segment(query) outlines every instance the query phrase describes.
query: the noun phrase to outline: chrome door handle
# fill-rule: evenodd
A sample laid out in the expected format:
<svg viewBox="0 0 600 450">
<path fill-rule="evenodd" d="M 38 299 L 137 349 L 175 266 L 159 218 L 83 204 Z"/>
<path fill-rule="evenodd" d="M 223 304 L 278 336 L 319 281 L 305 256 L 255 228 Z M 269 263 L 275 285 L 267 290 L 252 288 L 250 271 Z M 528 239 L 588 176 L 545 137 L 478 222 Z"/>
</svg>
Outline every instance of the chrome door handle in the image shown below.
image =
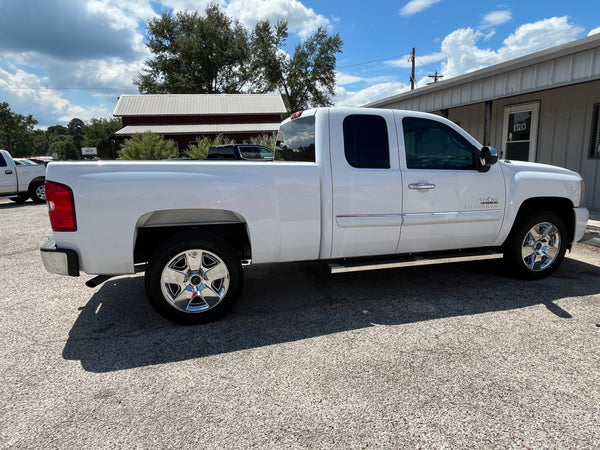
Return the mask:
<svg viewBox="0 0 600 450">
<path fill-rule="evenodd" d="M 418 190 L 422 190 L 433 189 L 435 188 L 435 184 L 427 183 L 412 183 L 414 184 L 409 184 L 409 189 Z"/>
<path fill-rule="evenodd" d="M 11 170 L 5 170 L 5 174 L 8 175 L 10 175 L 14 172 Z"/>
</svg>

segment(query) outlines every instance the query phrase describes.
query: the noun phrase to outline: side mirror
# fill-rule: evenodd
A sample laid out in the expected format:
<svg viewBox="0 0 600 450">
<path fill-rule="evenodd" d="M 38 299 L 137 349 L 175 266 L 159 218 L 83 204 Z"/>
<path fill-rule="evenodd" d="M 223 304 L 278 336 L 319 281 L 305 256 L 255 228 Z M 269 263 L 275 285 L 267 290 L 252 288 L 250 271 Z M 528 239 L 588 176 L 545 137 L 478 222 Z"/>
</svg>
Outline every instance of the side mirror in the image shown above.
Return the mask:
<svg viewBox="0 0 600 450">
<path fill-rule="evenodd" d="M 483 146 L 479 152 L 478 163 L 478 170 L 481 172 L 487 172 L 491 166 L 497 163 L 498 159 L 498 153 L 496 148 L 493 147 Z"/>
</svg>

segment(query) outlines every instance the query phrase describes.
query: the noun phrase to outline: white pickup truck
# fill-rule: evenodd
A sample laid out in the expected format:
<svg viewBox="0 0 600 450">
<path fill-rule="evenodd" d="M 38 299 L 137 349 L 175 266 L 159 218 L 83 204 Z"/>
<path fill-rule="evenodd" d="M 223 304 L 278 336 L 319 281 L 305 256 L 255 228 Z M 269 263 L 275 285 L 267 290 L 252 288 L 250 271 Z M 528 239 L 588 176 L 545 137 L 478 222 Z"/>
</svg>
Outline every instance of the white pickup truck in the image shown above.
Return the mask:
<svg viewBox="0 0 600 450">
<path fill-rule="evenodd" d="M 483 147 L 456 124 L 433 114 L 393 110 L 323 108 L 296 113 L 281 124 L 274 162 L 236 162 L 202 161 L 51 163 L 48 168 L 46 191 L 53 235 L 40 250 L 47 271 L 77 277 L 81 271 L 99 276 L 87 282 L 92 287 L 115 275 L 145 271 L 145 289 L 152 306 L 166 318 L 181 323 L 200 323 L 222 315 L 240 294 L 244 264 L 310 260 L 328 261 L 334 272 L 487 258 L 504 257 L 507 267 L 519 277 L 533 279 L 547 276 L 559 266 L 568 248 L 583 236 L 589 213 L 583 203 L 583 180 L 577 173 L 559 167 L 515 161 L 499 161 L 495 148 Z"/>
<path fill-rule="evenodd" d="M 42 204 L 45 200 L 45 194 L 44 183 L 46 170 L 44 164 L 34 164 L 18 165 L 7 150 L 0 150 L 0 197 L 9 197 L 13 200 L 19 202 L 24 202 L 31 197 L 34 202 Z"/>
</svg>

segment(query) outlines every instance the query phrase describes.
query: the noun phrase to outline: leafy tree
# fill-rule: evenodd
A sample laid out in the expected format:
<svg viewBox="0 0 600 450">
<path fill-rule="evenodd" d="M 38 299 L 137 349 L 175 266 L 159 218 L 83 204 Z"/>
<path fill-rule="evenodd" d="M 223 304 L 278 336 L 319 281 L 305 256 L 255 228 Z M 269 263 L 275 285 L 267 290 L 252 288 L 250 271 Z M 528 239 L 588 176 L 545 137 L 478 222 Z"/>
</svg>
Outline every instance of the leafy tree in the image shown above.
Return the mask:
<svg viewBox="0 0 600 450">
<path fill-rule="evenodd" d="M 32 156 L 43 156 L 48 154 L 49 150 L 49 145 L 48 138 L 44 130 L 37 129 L 33 131 L 33 141 Z"/>
<path fill-rule="evenodd" d="M 322 26 L 315 34 L 296 46 L 294 54 L 290 55 L 283 51 L 288 36 L 287 21 L 272 25 L 267 21 L 259 22 L 251 34 L 237 20 L 233 20 L 223 13 L 218 6 L 213 4 L 206 9 L 204 14 L 183 12 L 175 14 L 164 12 L 161 17 L 149 21 L 147 27 L 148 41 L 147 45 L 154 56 L 146 61 L 145 69 L 134 82 L 141 93 L 197 93 L 263 93 L 279 90 L 289 111 L 303 110 L 310 106 L 329 106 L 334 92 L 336 55 L 341 52 L 342 41 L 338 34 L 330 36 Z"/>
<path fill-rule="evenodd" d="M 112 137 L 116 131 L 122 128 L 122 122 L 120 118 L 107 119 L 101 118 L 94 118 L 85 124 L 83 132 L 83 137 L 81 145 L 84 147 L 96 147 L 97 149 L 98 157 L 102 159 L 116 159 L 117 155 L 113 143 Z"/>
<path fill-rule="evenodd" d="M 208 152 L 209 148 L 213 146 L 221 145 L 226 144 L 232 144 L 235 142 L 232 140 L 225 140 L 222 135 L 218 135 L 212 139 L 207 137 L 197 138 L 196 142 L 190 145 L 185 153 L 185 156 L 191 159 L 206 159 Z"/>
<path fill-rule="evenodd" d="M 74 144 L 80 152 L 81 151 L 82 143 L 84 132 L 85 124 L 82 120 L 77 118 L 73 118 L 69 123 L 67 127 L 68 134 L 73 137 Z"/>
<path fill-rule="evenodd" d="M 155 57 L 146 61 L 144 71 L 134 82 L 142 93 L 237 93 L 248 87 L 248 82 L 253 78 L 250 61 L 249 33 L 238 21 L 234 21 L 224 14 L 217 5 L 211 5 L 205 10 L 205 14 L 181 12 L 175 15 L 166 11 L 158 18 L 150 20 L 147 26 L 147 32 L 150 37 L 147 45 Z"/>
<path fill-rule="evenodd" d="M 294 54 L 290 56 L 281 51 L 288 35 L 286 22 L 280 22 L 273 26 L 267 21 L 257 24 L 253 34 L 253 53 L 262 66 L 262 70 L 269 90 L 278 89 L 282 96 L 289 111 L 298 111 L 311 107 L 331 105 L 331 98 L 334 94 L 335 78 L 336 54 L 341 52 L 343 43 L 338 33 L 330 37 L 324 28 L 320 27 L 315 34 L 296 46 Z"/>
<path fill-rule="evenodd" d="M 49 139 L 56 135 L 68 135 L 68 129 L 65 127 L 61 125 L 54 125 L 47 128 L 46 133 Z"/>
<path fill-rule="evenodd" d="M 52 153 L 57 153 L 60 160 L 80 160 L 80 152 L 77 148 L 74 141 L 73 137 L 67 134 L 62 134 L 58 133 L 53 135 L 50 139 L 49 152 Z"/>
<path fill-rule="evenodd" d="M 38 122 L 31 115 L 25 116 L 13 112 L 8 103 L 2 102 L 0 105 L 0 148 L 7 150 L 15 157 L 29 156 L 33 150 L 34 142 L 33 128 Z"/>
<path fill-rule="evenodd" d="M 120 150 L 119 155 L 121 159 L 130 160 L 158 160 L 178 157 L 178 148 L 176 143 L 171 140 L 165 140 L 162 136 L 149 132 L 134 135 L 123 143 Z"/>
</svg>

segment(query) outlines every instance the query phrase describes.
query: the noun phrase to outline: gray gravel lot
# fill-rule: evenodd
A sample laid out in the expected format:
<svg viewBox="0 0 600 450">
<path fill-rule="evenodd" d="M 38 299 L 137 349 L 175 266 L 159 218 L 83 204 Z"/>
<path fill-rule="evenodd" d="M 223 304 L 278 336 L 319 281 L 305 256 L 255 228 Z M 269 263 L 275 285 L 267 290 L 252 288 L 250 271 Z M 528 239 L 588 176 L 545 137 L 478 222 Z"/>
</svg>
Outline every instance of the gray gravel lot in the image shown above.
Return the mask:
<svg viewBox="0 0 600 450">
<path fill-rule="evenodd" d="M 248 267 L 244 294 L 232 313 L 219 322 L 193 327 L 174 326 L 157 315 L 145 300 L 142 275 L 116 278 L 93 290 L 82 284 L 91 277 L 69 278 L 46 273 L 37 250 L 50 232 L 44 205 L 15 205 L 3 200 L 0 204 L 1 331 L 0 356 L 0 448 L 251 448 L 596 448 L 600 439 L 600 248 L 579 243 L 553 277 L 533 283 L 507 278 L 496 261 L 337 275 L 330 275 L 321 264 L 307 263 Z"/>
</svg>

